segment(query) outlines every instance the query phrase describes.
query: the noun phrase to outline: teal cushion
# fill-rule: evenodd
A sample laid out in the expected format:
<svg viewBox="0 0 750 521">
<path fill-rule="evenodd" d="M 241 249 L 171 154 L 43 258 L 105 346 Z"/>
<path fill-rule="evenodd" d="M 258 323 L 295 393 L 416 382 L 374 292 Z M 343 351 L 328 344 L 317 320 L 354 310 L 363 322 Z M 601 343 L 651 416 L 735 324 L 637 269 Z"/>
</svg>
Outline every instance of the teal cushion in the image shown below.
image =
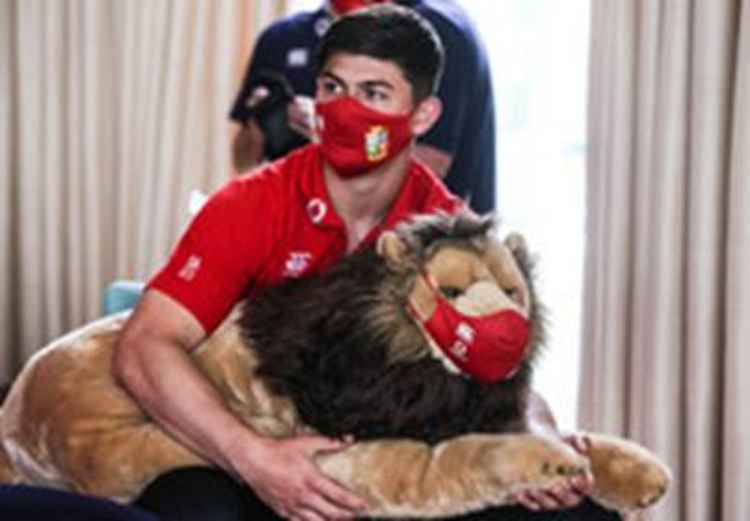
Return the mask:
<svg viewBox="0 0 750 521">
<path fill-rule="evenodd" d="M 116 280 L 109 285 L 104 293 L 102 310 L 104 315 L 107 315 L 134 308 L 143 293 L 145 284 L 143 282 L 132 280 Z"/>
</svg>

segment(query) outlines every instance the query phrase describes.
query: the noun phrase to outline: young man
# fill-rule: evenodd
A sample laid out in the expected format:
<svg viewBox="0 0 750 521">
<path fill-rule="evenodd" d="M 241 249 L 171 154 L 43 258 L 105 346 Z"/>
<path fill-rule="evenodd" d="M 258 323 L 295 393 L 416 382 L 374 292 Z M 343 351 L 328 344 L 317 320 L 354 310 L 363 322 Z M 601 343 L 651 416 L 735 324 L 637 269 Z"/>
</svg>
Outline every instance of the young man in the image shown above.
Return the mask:
<svg viewBox="0 0 750 521">
<path fill-rule="evenodd" d="M 307 146 L 281 160 L 231 182 L 210 199 L 181 240 L 167 265 L 150 281 L 146 293 L 126 325 L 115 353 L 114 372 L 148 413 L 170 433 L 246 485 L 272 509 L 258 514 L 258 505 L 248 506 L 249 492 L 225 474 L 212 470 L 178 471 L 149 487 L 140 504 L 157 512 L 163 520 L 243 519 L 251 514 L 312 521 L 353 518 L 364 506 L 361 500 L 319 472 L 309 458 L 317 451 L 340 450 L 347 442 L 312 436 L 281 440 L 263 438 L 238 421 L 192 363 L 189 353 L 221 322 L 239 299 L 289 278 L 307 276 L 324 271 L 347 254 L 375 240 L 379 233 L 414 213 L 456 209 L 463 203 L 450 194 L 433 174 L 410 157 L 416 136 L 424 134 L 440 115 L 441 104 L 433 94 L 442 64 L 442 47 L 432 28 L 413 11 L 386 6 L 360 12 L 337 21 L 322 41 L 316 97 L 320 143 Z M 582 497 L 571 485 L 570 489 L 521 499 L 532 506 L 572 506 Z"/>
<path fill-rule="evenodd" d="M 458 2 L 451 0 L 397 0 L 396 3 L 413 9 L 432 24 L 443 42 L 445 50 L 445 68 L 438 87 L 437 96 L 443 104 L 443 112 L 438 122 L 417 141 L 415 152 L 446 184 L 451 191 L 463 198 L 469 197 L 472 208 L 480 214 L 495 210 L 496 163 L 495 158 L 495 117 L 492 82 L 486 50 L 472 22 Z M 286 78 L 297 96 L 287 105 L 287 118 L 291 127 L 301 135 L 310 136 L 313 132 L 313 102 L 317 72 L 314 63 L 315 50 L 322 36 L 335 18 L 370 5 L 387 2 L 392 0 L 328 0 L 316 10 L 299 12 L 277 21 L 262 32 L 254 48 L 245 77 L 231 110 L 230 118 L 241 126 L 233 142 L 233 158 L 235 167 L 240 173 L 257 165 L 263 158 L 268 144 L 280 140 L 291 147 L 295 141 L 283 131 L 283 138 L 268 137 L 253 114 L 253 108 L 269 91 L 264 85 L 268 72 Z M 271 150 L 288 148 L 272 145 Z"/>
</svg>

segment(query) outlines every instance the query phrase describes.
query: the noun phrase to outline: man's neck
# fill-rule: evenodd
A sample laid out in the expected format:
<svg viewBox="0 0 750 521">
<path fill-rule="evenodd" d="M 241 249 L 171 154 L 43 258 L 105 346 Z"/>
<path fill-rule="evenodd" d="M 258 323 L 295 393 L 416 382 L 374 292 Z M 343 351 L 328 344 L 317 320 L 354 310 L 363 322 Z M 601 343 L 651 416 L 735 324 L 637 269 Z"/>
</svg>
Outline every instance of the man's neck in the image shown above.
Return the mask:
<svg viewBox="0 0 750 521">
<path fill-rule="evenodd" d="M 326 164 L 324 168 L 326 186 L 335 209 L 344 222 L 349 238 L 349 250 L 352 251 L 357 245 L 385 216 L 398 195 L 407 174 L 412 152 L 411 147 L 407 147 L 404 151 L 387 163 L 367 174 L 362 176 L 347 178 L 340 177 Z"/>
</svg>

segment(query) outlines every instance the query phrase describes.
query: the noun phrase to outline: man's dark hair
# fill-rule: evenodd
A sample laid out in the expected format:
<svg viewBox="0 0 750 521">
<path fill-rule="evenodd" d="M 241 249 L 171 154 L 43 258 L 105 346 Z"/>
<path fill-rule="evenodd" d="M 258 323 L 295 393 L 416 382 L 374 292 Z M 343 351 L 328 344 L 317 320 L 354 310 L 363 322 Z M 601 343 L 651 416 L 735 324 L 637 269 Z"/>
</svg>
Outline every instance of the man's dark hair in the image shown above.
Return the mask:
<svg viewBox="0 0 750 521">
<path fill-rule="evenodd" d="M 411 86 L 415 103 L 419 102 L 436 92 L 443 69 L 444 51 L 441 41 L 435 30 L 429 22 L 413 10 L 395 5 L 379 5 L 357 11 L 336 20 L 324 35 L 318 48 L 317 57 L 317 65 L 319 71 L 333 54 L 341 52 L 395 62 L 400 67 Z"/>
</svg>

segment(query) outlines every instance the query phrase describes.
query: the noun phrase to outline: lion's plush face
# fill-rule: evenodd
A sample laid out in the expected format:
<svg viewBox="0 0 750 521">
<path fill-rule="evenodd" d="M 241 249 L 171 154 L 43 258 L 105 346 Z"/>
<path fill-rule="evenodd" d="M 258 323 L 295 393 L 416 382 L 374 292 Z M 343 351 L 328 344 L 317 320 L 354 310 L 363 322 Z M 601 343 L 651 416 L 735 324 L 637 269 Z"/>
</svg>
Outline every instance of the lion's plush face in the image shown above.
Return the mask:
<svg viewBox="0 0 750 521">
<path fill-rule="evenodd" d="M 276 394 L 292 398 L 303 422 L 331 437 L 350 433 L 359 439 L 400 436 L 436 441 L 468 432 L 515 432 L 523 428 L 525 404 L 535 354 L 541 336 L 528 259 L 520 235 L 498 240 L 491 219 L 468 214 L 420 216 L 382 234 L 375 249 L 363 249 L 348 257 L 321 276 L 295 280 L 267 291 L 261 298 L 247 301 L 243 320 L 245 338 L 260 361 L 258 372 Z M 426 273 L 435 281 L 435 287 L 458 311 L 474 317 L 512 308 L 530 321 L 532 332 L 518 369 L 506 378 L 490 383 L 462 374 L 432 341 L 417 316 L 428 318 L 436 307 L 438 297 L 425 282 Z"/>
<path fill-rule="evenodd" d="M 532 301 L 530 283 L 520 263 L 526 259 L 525 243 L 520 235 L 512 234 L 502 241 L 491 233 L 467 238 L 452 238 L 441 240 L 432 245 L 420 256 L 417 251 L 410 251 L 409 243 L 396 232 L 386 232 L 379 241 L 377 251 L 393 269 L 410 265 L 413 272 L 431 276 L 440 292 L 459 312 L 471 316 L 482 316 L 505 310 L 514 310 L 526 318 L 530 318 Z M 416 276 L 413 280 L 408 298 L 409 303 L 422 319 L 430 318 L 437 304 L 437 298 L 424 277 Z M 440 359 L 450 371 L 457 370 L 431 342 L 431 355 Z"/>
<path fill-rule="evenodd" d="M 439 249 L 427 262 L 424 267 L 425 271 L 433 276 L 442 294 L 459 310 L 465 314 L 475 316 L 487 314 L 507 309 L 512 309 L 529 318 L 529 286 L 508 244 L 501 242 L 493 237 L 489 237 L 478 245 L 447 245 Z M 428 315 L 434 310 L 436 300 L 423 278 L 418 278 L 411 296 L 412 302 L 423 312 Z"/>
</svg>

